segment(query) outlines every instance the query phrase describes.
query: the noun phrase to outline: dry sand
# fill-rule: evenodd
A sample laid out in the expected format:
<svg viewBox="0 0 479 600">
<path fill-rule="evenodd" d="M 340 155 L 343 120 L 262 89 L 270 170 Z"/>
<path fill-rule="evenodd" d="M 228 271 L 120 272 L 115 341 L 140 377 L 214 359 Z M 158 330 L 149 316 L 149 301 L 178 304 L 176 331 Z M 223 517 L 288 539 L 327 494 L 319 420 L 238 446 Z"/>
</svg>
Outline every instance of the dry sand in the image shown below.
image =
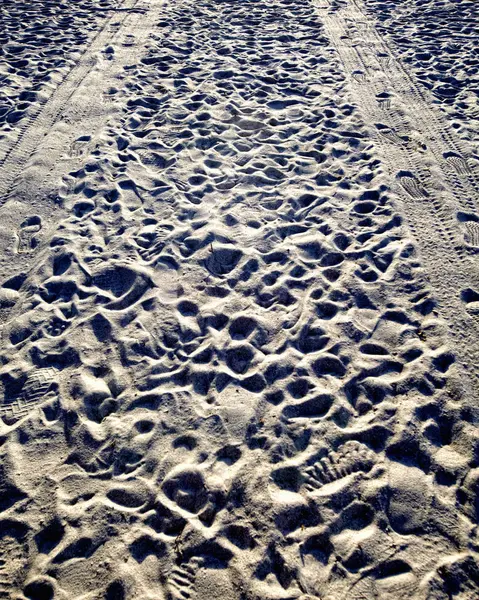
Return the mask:
<svg viewBox="0 0 479 600">
<path fill-rule="evenodd" d="M 81 0 L 3 0 L 0 11 L 0 598 L 23 600 L 473 600 L 479 599 L 479 407 L 479 286 L 478 9 L 477 0 L 264 0 Z"/>
</svg>

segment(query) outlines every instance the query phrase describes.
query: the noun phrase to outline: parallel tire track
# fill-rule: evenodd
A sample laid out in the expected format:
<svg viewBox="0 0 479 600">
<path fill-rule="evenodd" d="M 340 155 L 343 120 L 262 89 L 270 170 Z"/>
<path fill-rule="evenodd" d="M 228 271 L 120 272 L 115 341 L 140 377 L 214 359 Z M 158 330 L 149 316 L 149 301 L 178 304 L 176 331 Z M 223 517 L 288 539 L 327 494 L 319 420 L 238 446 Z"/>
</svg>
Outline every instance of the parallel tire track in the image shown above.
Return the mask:
<svg viewBox="0 0 479 600">
<path fill-rule="evenodd" d="M 141 0 L 123 0 L 120 10 L 114 9 L 111 16 L 105 20 L 103 27 L 99 30 L 76 64 L 68 73 L 63 80 L 44 103 L 35 112 L 25 119 L 25 123 L 21 128 L 17 138 L 5 152 L 4 156 L 0 160 L 0 204 L 5 203 L 7 193 L 11 191 L 18 174 L 22 171 L 32 154 L 57 120 L 75 93 L 80 89 L 83 82 L 95 65 L 95 54 L 105 47 L 112 35 L 111 27 L 114 22 L 118 24 L 115 35 L 119 32 L 130 14 L 137 10 Z"/>
<path fill-rule="evenodd" d="M 467 309 L 460 292 L 466 288 L 478 289 L 479 273 L 476 250 L 467 245 L 458 217 L 459 212 L 467 213 L 473 220 L 479 217 L 479 176 L 470 164 L 470 150 L 464 142 L 457 137 L 434 107 L 425 90 L 420 89 L 409 72 L 403 66 L 381 37 L 359 0 L 351 0 L 339 9 L 335 9 L 323 0 L 315 5 L 321 14 L 326 31 L 344 66 L 351 90 L 365 121 L 370 128 L 374 143 L 381 157 L 391 188 L 400 199 L 403 213 L 424 259 L 442 311 L 450 326 L 463 365 L 469 372 L 479 391 L 479 354 L 477 347 L 479 324 L 472 311 Z M 423 148 L 410 146 L 418 136 Z M 382 134 L 376 124 L 387 127 Z"/>
</svg>

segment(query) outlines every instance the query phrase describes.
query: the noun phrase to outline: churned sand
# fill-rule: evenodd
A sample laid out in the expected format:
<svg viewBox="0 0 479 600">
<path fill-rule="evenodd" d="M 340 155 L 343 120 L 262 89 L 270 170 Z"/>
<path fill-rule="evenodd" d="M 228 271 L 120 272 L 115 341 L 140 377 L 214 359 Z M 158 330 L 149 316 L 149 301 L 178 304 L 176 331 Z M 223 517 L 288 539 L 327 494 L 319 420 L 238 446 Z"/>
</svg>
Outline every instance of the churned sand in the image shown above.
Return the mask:
<svg viewBox="0 0 479 600">
<path fill-rule="evenodd" d="M 0 599 L 25 600 L 473 600 L 479 599 L 478 533 L 479 491 L 479 328 L 478 1 L 416 0 L 2 0 L 0 16 Z"/>
</svg>

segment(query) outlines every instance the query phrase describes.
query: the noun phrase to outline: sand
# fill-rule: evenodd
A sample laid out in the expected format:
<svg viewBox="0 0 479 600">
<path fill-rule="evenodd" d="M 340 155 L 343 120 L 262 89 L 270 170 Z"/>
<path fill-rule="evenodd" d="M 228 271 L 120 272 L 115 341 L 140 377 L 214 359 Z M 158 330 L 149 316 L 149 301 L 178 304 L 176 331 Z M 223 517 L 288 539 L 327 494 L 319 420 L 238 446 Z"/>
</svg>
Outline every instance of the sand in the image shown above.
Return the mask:
<svg viewBox="0 0 479 600">
<path fill-rule="evenodd" d="M 474 2 L 346 0 L 125 0 L 39 1 L 30 4 L 9 0 L 1 4 L 0 115 L 0 599 L 29 600 L 474 600 L 479 599 L 479 434 L 479 269 L 479 203 L 477 7 Z"/>
</svg>

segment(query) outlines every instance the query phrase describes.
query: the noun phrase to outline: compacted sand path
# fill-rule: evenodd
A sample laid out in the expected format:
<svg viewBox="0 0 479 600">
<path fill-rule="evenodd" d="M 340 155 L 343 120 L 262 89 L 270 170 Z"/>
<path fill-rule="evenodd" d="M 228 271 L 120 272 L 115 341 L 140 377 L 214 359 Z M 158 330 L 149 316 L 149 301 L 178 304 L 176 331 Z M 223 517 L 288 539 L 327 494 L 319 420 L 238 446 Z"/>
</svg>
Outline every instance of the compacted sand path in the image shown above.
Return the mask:
<svg viewBox="0 0 479 600">
<path fill-rule="evenodd" d="M 475 600 L 479 592 L 477 521 L 479 482 L 478 448 L 479 298 L 479 174 L 472 88 L 449 81 L 430 86 L 387 28 L 408 19 L 373 0 L 206 0 L 192 1 L 126 0 L 122 3 L 84 3 L 92 18 L 92 32 L 78 40 L 79 49 L 22 116 L 4 118 L 0 152 L 0 598 L 83 600 Z M 435 48 L 441 61 L 453 41 Z M 463 53 L 465 74 L 475 57 Z M 64 12 L 84 18 L 64 1 Z"/>
</svg>

